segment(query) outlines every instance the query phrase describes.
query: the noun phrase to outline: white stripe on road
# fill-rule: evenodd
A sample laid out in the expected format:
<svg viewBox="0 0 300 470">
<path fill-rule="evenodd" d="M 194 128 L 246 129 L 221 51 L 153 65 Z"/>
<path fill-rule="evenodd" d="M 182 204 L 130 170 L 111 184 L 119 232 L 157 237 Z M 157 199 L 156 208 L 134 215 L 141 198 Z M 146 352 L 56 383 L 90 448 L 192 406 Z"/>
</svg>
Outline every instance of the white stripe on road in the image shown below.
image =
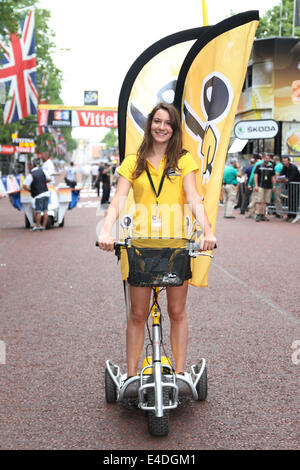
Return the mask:
<svg viewBox="0 0 300 470">
<path fill-rule="evenodd" d="M 84 202 L 78 202 L 76 207 L 81 208 L 95 208 L 99 206 L 100 204 L 100 202 L 98 201 L 86 201 Z"/>
<path fill-rule="evenodd" d="M 231 274 L 225 269 L 215 263 L 212 263 L 211 266 L 214 266 L 230 278 L 247 289 L 250 294 L 256 297 L 260 301 L 278 312 L 287 318 L 291 321 L 296 324 L 300 324 L 300 320 L 296 317 L 290 312 L 282 308 L 281 306 L 274 302 L 263 294 L 258 291 L 251 288 L 247 283 L 243 281 Z"/>
</svg>

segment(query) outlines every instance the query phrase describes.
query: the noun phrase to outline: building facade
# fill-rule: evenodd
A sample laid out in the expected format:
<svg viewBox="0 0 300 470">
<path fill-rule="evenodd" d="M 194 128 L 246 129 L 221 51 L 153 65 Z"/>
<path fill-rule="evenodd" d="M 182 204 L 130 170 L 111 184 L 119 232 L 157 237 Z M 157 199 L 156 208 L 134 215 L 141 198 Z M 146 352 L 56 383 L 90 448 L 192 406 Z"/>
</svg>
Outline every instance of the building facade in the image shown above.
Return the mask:
<svg viewBox="0 0 300 470">
<path fill-rule="evenodd" d="M 252 51 L 242 92 L 239 103 L 235 120 L 235 124 L 247 120 L 260 122 L 262 120 L 275 120 L 279 130 L 274 138 L 247 138 L 240 146 L 239 156 L 247 159 L 251 156 L 266 151 L 280 156 L 289 155 L 294 162 L 300 166 L 300 42 L 298 38 L 282 37 L 259 39 L 255 40 Z M 237 137 L 233 127 L 232 138 Z"/>
</svg>

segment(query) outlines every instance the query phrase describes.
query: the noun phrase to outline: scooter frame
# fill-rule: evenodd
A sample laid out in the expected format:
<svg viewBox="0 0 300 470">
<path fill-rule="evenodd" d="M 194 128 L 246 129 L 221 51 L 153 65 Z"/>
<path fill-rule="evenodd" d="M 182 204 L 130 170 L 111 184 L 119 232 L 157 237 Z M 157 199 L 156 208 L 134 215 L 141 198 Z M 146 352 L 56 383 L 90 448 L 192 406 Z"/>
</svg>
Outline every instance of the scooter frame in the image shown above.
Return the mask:
<svg viewBox="0 0 300 470">
<path fill-rule="evenodd" d="M 138 397 L 138 404 L 139 408 L 148 412 L 155 412 L 155 417 L 160 418 L 164 416 L 164 411 L 177 408 L 179 401 L 179 396 L 186 395 L 191 395 L 194 400 L 206 400 L 206 391 L 204 396 L 200 396 L 197 390 L 197 386 L 206 369 L 206 361 L 202 357 L 196 364 L 192 365 L 190 373 L 186 372 L 183 375 L 175 373 L 171 365 L 162 364 L 162 360 L 161 351 L 162 343 L 160 322 L 161 312 L 158 302 L 159 288 L 153 286 L 152 327 L 152 364 L 147 364 L 138 375 L 127 379 L 127 374 L 122 374 L 119 366 L 107 359 L 105 367 L 111 379 L 115 386 L 116 394 L 116 401 L 121 401 L 126 398 Z M 200 255 L 213 257 L 211 254 L 199 251 L 199 244 L 191 240 L 189 248 L 189 253 L 192 258 Z M 130 303 L 128 285 L 129 284 L 125 283 L 125 298 L 127 318 L 130 310 Z M 154 390 L 154 406 L 150 405 L 147 400 L 147 395 L 150 389 Z M 166 387 L 169 391 L 169 397 L 168 404 L 165 404 L 163 398 L 163 391 Z M 121 242 L 115 245 L 127 245 L 131 242 L 126 238 L 125 242 Z M 153 369 L 153 374 L 146 373 L 148 369 Z M 149 377 L 153 377 L 152 382 L 149 381 Z M 170 373 L 165 373 L 167 369 Z M 204 386 L 207 387 L 206 381 Z"/>
</svg>

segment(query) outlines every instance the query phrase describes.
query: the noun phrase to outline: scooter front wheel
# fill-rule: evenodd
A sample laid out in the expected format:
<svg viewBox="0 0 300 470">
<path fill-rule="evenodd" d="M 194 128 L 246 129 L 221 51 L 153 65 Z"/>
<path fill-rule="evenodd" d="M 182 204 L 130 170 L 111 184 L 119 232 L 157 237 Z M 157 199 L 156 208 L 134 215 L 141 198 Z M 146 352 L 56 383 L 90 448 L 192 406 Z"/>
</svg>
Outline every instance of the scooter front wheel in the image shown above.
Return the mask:
<svg viewBox="0 0 300 470">
<path fill-rule="evenodd" d="M 153 436 L 160 436 L 160 437 L 168 435 L 169 427 L 169 410 L 164 410 L 162 417 L 156 417 L 154 411 L 147 411 L 148 423 L 148 429 L 149 433 Z M 147 396 L 148 406 L 155 407 L 155 397 L 154 388 L 149 388 L 147 392 Z M 170 401 L 169 391 L 167 387 L 163 387 L 163 405 L 169 405 Z M 149 383 L 154 381 L 153 377 L 150 378 Z"/>
</svg>

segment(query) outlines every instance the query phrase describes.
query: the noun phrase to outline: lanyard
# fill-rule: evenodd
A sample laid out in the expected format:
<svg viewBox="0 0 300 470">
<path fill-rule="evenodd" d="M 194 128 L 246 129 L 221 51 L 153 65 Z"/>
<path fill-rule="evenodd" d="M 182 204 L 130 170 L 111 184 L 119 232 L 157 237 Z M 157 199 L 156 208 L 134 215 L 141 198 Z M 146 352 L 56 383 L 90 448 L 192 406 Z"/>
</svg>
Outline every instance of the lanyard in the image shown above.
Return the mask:
<svg viewBox="0 0 300 470">
<path fill-rule="evenodd" d="M 162 189 L 165 176 L 163 173 L 163 175 L 160 182 L 158 190 L 158 192 L 157 193 L 152 179 L 152 178 L 148 169 L 148 167 L 146 170 L 149 181 L 152 189 L 156 197 L 156 204 L 158 204 L 158 198 L 160 194 Z"/>
</svg>

